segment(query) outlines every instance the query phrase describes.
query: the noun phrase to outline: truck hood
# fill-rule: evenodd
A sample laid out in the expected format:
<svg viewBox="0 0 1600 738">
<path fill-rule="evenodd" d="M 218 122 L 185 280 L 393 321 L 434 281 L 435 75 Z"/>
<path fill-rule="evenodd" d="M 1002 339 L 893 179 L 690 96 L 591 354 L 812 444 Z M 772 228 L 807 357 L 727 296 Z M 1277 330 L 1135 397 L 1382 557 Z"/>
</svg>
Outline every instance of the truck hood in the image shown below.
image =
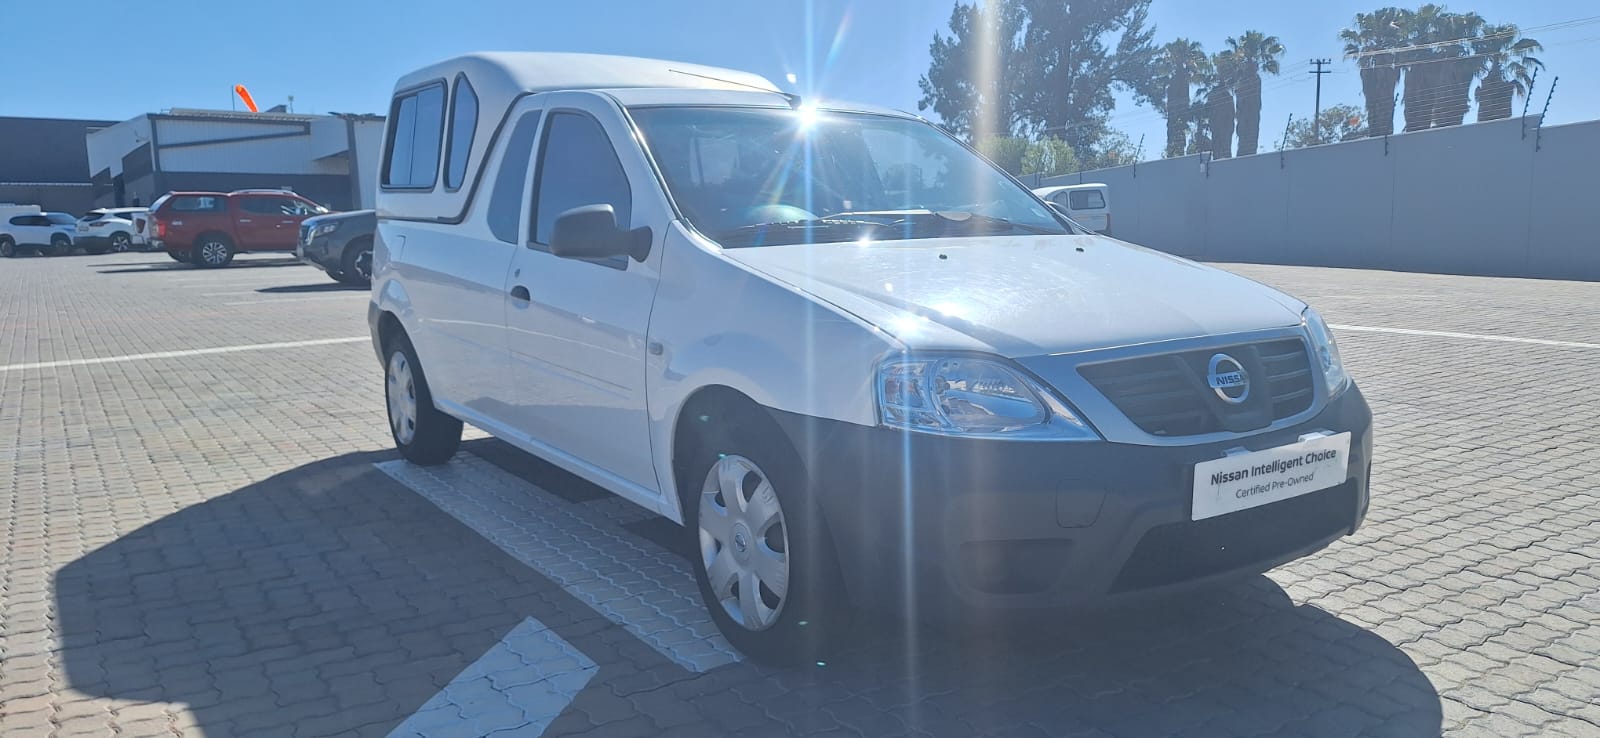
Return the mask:
<svg viewBox="0 0 1600 738">
<path fill-rule="evenodd" d="M 981 351 L 1017 358 L 1297 325 L 1304 304 L 1271 288 L 1224 271 L 1101 236 L 981 237 L 739 248 L 722 251 L 727 257 L 864 319 L 914 349 L 948 349 Z"/>
</svg>

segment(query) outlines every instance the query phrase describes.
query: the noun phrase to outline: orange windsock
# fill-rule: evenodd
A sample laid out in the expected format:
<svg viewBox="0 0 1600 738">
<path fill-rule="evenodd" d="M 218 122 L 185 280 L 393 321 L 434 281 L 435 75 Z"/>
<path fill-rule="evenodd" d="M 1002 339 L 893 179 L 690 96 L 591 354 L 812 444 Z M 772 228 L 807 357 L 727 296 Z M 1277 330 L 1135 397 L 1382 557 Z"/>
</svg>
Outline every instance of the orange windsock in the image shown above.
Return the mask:
<svg viewBox="0 0 1600 738">
<path fill-rule="evenodd" d="M 257 105 L 250 94 L 247 88 L 243 84 L 239 84 L 234 87 L 235 93 L 239 96 L 246 106 L 249 111 L 253 113 L 259 112 Z"/>
</svg>

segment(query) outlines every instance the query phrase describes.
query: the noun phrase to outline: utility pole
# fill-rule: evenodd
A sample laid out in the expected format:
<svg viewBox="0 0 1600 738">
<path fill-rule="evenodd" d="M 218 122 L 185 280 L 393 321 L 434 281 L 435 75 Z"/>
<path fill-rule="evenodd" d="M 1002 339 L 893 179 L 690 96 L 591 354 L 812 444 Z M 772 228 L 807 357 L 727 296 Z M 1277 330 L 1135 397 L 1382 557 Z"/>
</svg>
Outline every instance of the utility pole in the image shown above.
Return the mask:
<svg viewBox="0 0 1600 738">
<path fill-rule="evenodd" d="M 1320 141 L 1320 92 L 1323 75 L 1331 73 L 1331 70 L 1324 70 L 1324 66 L 1331 64 L 1331 60 L 1325 59 L 1313 59 L 1309 62 L 1317 68 L 1309 72 L 1315 76 L 1316 82 L 1314 113 L 1312 122 L 1313 126 L 1313 138 Z"/>
</svg>

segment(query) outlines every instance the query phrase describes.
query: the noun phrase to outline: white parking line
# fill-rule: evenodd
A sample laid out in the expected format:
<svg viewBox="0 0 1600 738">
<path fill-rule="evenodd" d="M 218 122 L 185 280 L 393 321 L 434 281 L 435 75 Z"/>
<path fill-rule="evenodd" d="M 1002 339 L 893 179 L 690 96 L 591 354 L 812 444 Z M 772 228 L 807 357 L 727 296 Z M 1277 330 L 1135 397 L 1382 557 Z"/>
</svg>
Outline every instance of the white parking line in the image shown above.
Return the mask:
<svg viewBox="0 0 1600 738">
<path fill-rule="evenodd" d="M 0 373 L 33 369 L 47 369 L 65 367 L 178 358 L 216 354 L 283 349 L 365 342 L 369 342 L 371 337 L 356 337 L 334 338 L 228 346 L 103 357 L 16 364 L 0 366 Z"/>
<path fill-rule="evenodd" d="M 358 297 L 364 300 L 370 297 L 366 292 L 350 292 L 337 295 L 324 295 L 288 297 L 270 299 L 224 302 L 225 306 L 236 306 L 315 301 L 347 300 L 353 297 Z"/>
<path fill-rule="evenodd" d="M 1385 327 L 1330 324 L 1331 328 L 1342 331 L 1379 333 L 1474 340 L 1493 342 L 1516 343 L 1571 348 L 1600 349 L 1600 343 L 1594 343 L 1495 335 L 1428 330 Z"/>
<path fill-rule="evenodd" d="M 504 730 L 506 735 L 540 736 L 586 686 L 599 669 L 593 661 L 538 620 L 528 617 L 389 733 L 390 738 L 436 735 L 441 733 L 485 735 Z"/>
<path fill-rule="evenodd" d="M 722 637 L 696 594 L 695 579 L 686 562 L 645 542 L 626 536 L 613 520 L 589 506 L 569 503 L 471 454 L 461 454 L 445 466 L 421 467 L 399 460 L 374 464 L 378 469 L 413 490 L 517 560 L 557 583 L 563 590 L 679 666 L 698 674 L 742 659 Z"/>
</svg>

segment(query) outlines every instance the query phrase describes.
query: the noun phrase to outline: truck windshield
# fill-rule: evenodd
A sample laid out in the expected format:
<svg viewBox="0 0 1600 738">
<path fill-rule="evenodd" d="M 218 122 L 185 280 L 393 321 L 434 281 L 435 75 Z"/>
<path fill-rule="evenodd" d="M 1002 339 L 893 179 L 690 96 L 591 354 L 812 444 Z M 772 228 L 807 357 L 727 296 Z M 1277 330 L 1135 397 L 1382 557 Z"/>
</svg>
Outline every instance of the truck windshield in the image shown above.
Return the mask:
<svg viewBox="0 0 1600 738">
<path fill-rule="evenodd" d="M 1072 233 L 1069 226 L 993 166 L 931 125 L 916 120 L 868 114 L 788 109 L 716 107 L 649 107 L 630 110 L 679 208 L 696 229 L 727 247 L 872 241 L 974 235 L 1027 235 Z"/>
</svg>

